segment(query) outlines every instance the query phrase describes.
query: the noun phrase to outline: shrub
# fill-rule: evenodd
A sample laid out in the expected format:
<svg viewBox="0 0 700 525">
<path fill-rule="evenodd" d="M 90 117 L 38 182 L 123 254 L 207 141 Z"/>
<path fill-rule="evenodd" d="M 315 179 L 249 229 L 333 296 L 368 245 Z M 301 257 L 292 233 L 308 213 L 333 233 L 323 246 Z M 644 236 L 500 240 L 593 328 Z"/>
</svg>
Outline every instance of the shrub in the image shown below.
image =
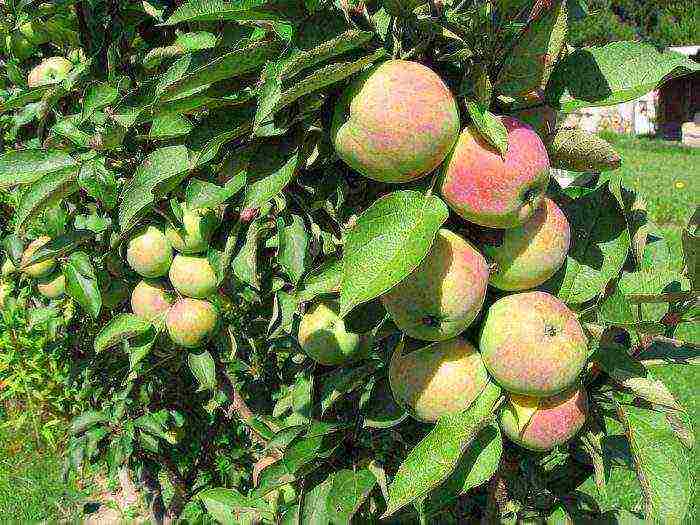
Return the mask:
<svg viewBox="0 0 700 525">
<path fill-rule="evenodd" d="M 522 141 L 511 140 L 503 115 L 562 112 L 635 98 L 665 79 L 698 70 L 694 61 L 631 41 L 564 53 L 566 27 L 577 2 L 472 4 L 377 2 L 127 2 L 2 2 L 3 68 L 0 72 L 0 188 L 10 190 L 2 206 L 3 301 L 27 305 L 16 316 L 47 315 L 46 336 L 69 342 L 70 354 L 52 361 L 79 370 L 77 385 L 51 395 L 82 411 L 71 422 L 66 465 L 79 474 L 86 464 L 106 464 L 111 475 L 128 470 L 147 494 L 155 524 L 205 512 L 220 522 L 374 522 L 381 516 L 421 522 L 544 521 L 552 511 L 584 522 L 604 519 L 577 486 L 589 477 L 614 490 L 604 465 L 636 469 L 646 496 L 645 518 L 661 522 L 678 521 L 687 511 L 691 481 L 683 448 L 692 445 L 692 425 L 683 409 L 650 369 L 656 362 L 696 360 L 699 349 L 675 337 L 674 329 L 695 316 L 697 276 L 691 247 L 699 232 L 686 229 L 687 263 L 682 273 L 643 263 L 655 243 L 638 198 L 611 172 L 621 160 L 607 143 L 580 130 L 518 127 Z M 542 379 L 568 347 L 570 333 L 532 311 L 541 301 L 526 302 L 488 335 L 480 337 L 487 311 L 498 310 L 505 292 L 487 286 L 489 262 L 479 251 L 485 239 L 503 239 L 503 231 L 469 223 L 457 213 L 461 200 L 448 199 L 440 178 L 458 123 L 478 146 L 459 153 L 460 176 L 450 188 L 457 197 L 485 192 L 481 202 L 509 220 L 485 225 L 518 228 L 535 215 L 545 193 L 570 223 L 571 243 L 556 274 L 523 295 L 547 296 L 576 328 L 576 357 L 556 389 L 583 384 L 589 408 L 545 446 L 516 436 L 518 428 L 539 432 L 538 422 L 567 417 L 541 400 L 513 403 L 512 384 L 485 371 L 505 368 L 526 335 L 533 360 L 537 358 L 537 338 L 550 338 L 557 355 L 538 364 Z M 451 328 L 438 339 L 459 335 L 462 360 L 446 351 L 432 368 L 471 392 L 453 402 L 416 401 L 388 377 L 393 355 L 406 366 L 400 375 L 451 398 L 426 362 L 410 365 L 431 351 L 401 331 L 400 312 L 383 306 L 399 287 L 404 305 L 423 294 L 430 309 L 411 320 L 426 328 Z M 49 262 L 62 274 L 66 294 L 41 295 L 36 277 L 22 270 Z M 341 359 L 310 345 L 300 322 L 319 304 L 333 305 L 311 329 L 320 345 L 341 341 Z M 597 173 L 564 189 L 548 177 L 546 155 L 557 167 Z M 63 68 L 29 87 L 30 72 L 50 57 L 63 57 Z M 468 271 L 467 259 L 480 261 L 471 288 L 452 276 Z M 465 249 L 433 250 L 440 229 Z M 10 363 L 12 375 L 47 352 L 38 350 Z M 486 185 L 475 152 L 488 158 L 493 185 Z M 401 83 L 400 98 L 381 105 L 392 82 Z M 533 454 L 517 444 L 558 447 L 549 454 Z M 499 352 L 474 346 L 497 335 Z M 416 96 L 427 78 L 438 96 Z M 406 81 L 401 59 L 421 73 Z M 425 135 L 445 124 L 437 144 Z M 160 281 L 134 293 L 143 277 Z M 505 434 L 496 424 L 511 409 Z M 528 366 L 520 362 L 518 379 L 527 380 Z M 534 392 L 551 400 L 555 388 Z M 370 140 L 352 141 L 369 129 Z M 395 160 L 401 174 L 387 173 Z"/>
</svg>

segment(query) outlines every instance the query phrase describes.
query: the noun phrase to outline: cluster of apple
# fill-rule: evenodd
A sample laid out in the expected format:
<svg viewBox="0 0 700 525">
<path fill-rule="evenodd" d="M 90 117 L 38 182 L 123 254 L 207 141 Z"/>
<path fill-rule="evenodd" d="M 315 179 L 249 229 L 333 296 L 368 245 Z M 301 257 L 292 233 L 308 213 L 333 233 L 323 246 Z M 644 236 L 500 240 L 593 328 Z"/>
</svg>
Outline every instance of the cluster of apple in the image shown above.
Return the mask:
<svg viewBox="0 0 700 525">
<path fill-rule="evenodd" d="M 131 237 L 126 247 L 126 259 L 131 268 L 143 278 L 135 287 L 131 296 L 131 306 L 134 314 L 150 323 L 159 324 L 164 320 L 168 335 L 175 344 L 187 348 L 195 348 L 205 344 L 217 328 L 219 315 L 215 306 L 208 300 L 217 290 L 217 277 L 205 254 L 212 235 L 218 225 L 218 217 L 214 212 L 189 209 L 182 205 L 182 225 L 177 227 L 169 224 L 164 228 L 154 224 L 144 226 Z"/>
<path fill-rule="evenodd" d="M 29 243 L 22 254 L 20 265 L 21 272 L 36 283 L 36 289 L 43 296 L 48 299 L 59 299 L 65 295 L 66 283 L 63 272 L 57 268 L 57 261 L 53 258 L 46 259 L 32 264 L 31 261 L 37 251 L 51 240 L 49 236 L 41 236 Z M 17 269 L 11 259 L 7 258 L 2 265 L 1 271 L 3 279 L 9 279 L 13 274 L 17 273 Z"/>
<path fill-rule="evenodd" d="M 585 423 L 588 401 L 579 379 L 588 357 L 587 340 L 575 314 L 557 298 L 542 291 L 529 291 L 551 278 L 565 262 L 570 243 L 570 226 L 562 210 L 546 195 L 550 166 L 547 149 L 535 128 L 511 116 L 499 117 L 508 133 L 508 152 L 502 157 L 472 126 L 461 130 L 456 99 L 437 74 L 421 64 L 394 59 L 372 69 L 350 86 L 339 102 L 334 117 L 332 137 L 336 152 L 351 168 L 371 179 L 386 183 L 405 183 L 425 176 L 442 165 L 438 188 L 453 212 L 479 229 L 498 229 L 499 243 L 475 246 L 452 231 L 441 228 L 429 253 L 414 271 L 380 298 L 395 325 L 408 336 L 433 344 L 404 356 L 395 356 L 388 371 L 394 398 L 419 420 L 432 422 L 443 416 L 466 409 L 491 379 L 509 393 L 509 402 L 499 418 L 504 432 L 515 442 L 532 450 L 546 450 L 568 441 Z M 363 357 L 361 335 L 349 333 L 331 302 L 313 305 L 300 322 L 298 338 L 303 349 L 318 362 L 327 365 L 344 364 Z M 516 292 L 498 299 L 483 316 L 478 350 L 459 335 L 481 314 L 489 284 L 500 293 Z M 551 111 L 543 108 L 542 112 L 527 116 L 547 126 Z"/>
</svg>

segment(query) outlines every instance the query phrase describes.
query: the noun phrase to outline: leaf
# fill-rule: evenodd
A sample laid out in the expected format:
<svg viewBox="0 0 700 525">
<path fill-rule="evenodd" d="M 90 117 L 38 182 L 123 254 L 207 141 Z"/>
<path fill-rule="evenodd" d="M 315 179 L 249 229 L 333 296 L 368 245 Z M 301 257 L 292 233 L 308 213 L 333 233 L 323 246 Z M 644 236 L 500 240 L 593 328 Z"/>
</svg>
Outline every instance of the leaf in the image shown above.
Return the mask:
<svg viewBox="0 0 700 525">
<path fill-rule="evenodd" d="M 69 258 L 63 269 L 66 282 L 66 293 L 76 301 L 93 319 L 98 319 L 102 305 L 102 300 L 94 269 L 88 255 L 83 252 L 73 252 Z"/>
<path fill-rule="evenodd" d="M 361 410 L 363 417 L 363 427 L 368 428 L 377 428 L 379 429 L 390 428 L 397 425 L 409 417 L 407 412 L 395 402 L 389 383 L 388 378 L 382 378 L 370 385 L 370 390 L 363 397 L 361 404 Z"/>
<path fill-rule="evenodd" d="M 245 182 L 245 177 L 234 177 L 226 183 L 223 187 L 209 182 L 191 178 L 185 191 L 185 201 L 190 209 L 198 209 L 203 210 L 216 208 L 225 202 L 234 195 L 244 188 Z"/>
<path fill-rule="evenodd" d="M 199 386 L 197 392 L 205 391 L 214 389 L 217 384 L 215 363 L 211 355 L 208 351 L 205 351 L 200 354 L 190 352 L 187 359 L 190 370 L 199 383 Z"/>
<path fill-rule="evenodd" d="M 77 171 L 72 168 L 68 170 L 57 171 L 47 174 L 35 182 L 23 193 L 18 206 L 15 211 L 15 230 L 17 234 L 23 233 L 29 221 L 48 208 L 58 203 L 61 199 L 74 193 L 78 190 L 77 179 Z"/>
<path fill-rule="evenodd" d="M 278 55 L 280 51 L 280 46 L 278 42 L 260 41 L 224 54 L 204 64 L 200 64 L 196 59 L 197 55 L 190 55 L 183 58 L 183 69 L 176 78 L 170 79 L 159 86 L 159 102 L 176 99 L 185 94 L 191 93 L 203 86 L 207 86 L 219 81 L 236 77 L 243 75 L 260 67 L 267 61 Z"/>
<path fill-rule="evenodd" d="M 303 302 L 310 301 L 321 295 L 330 294 L 335 294 L 340 292 L 342 276 L 342 259 L 334 258 L 323 263 L 304 279 L 303 288 L 297 293 L 299 301 Z"/>
<path fill-rule="evenodd" d="M 499 465 L 503 447 L 503 442 L 499 426 L 491 424 L 485 427 L 468 447 L 452 475 L 430 495 L 429 508 L 437 510 L 454 503 L 456 499 L 470 490 L 488 481 L 496 471 Z"/>
<path fill-rule="evenodd" d="M 243 495 L 234 489 L 218 488 L 212 488 L 201 492 L 196 496 L 205 506 L 208 514 L 218 522 L 224 525 L 250 525 L 260 522 L 263 517 L 270 519 L 268 515 L 267 504 L 264 500 L 252 498 Z"/>
<path fill-rule="evenodd" d="M 20 269 L 50 259 L 62 256 L 84 243 L 96 237 L 92 232 L 85 230 L 71 230 L 66 234 L 50 240 L 41 246 L 27 259 L 20 265 Z"/>
<path fill-rule="evenodd" d="M 77 416 L 71 421 L 70 430 L 71 434 L 75 435 L 79 435 L 93 427 L 108 420 L 108 415 L 101 411 L 89 410 Z"/>
<path fill-rule="evenodd" d="M 614 170 L 620 167 L 622 161 L 620 156 L 610 144 L 596 135 L 581 129 L 564 129 L 557 130 L 553 137 L 549 138 L 546 143 L 551 165 L 553 168 L 579 172 L 592 171 L 596 172 Z"/>
<path fill-rule="evenodd" d="M 165 185 L 173 186 L 181 181 L 190 167 L 188 149 L 182 145 L 161 148 L 149 154 L 137 169 L 133 178 L 125 186 L 121 196 L 119 210 L 119 221 L 122 231 L 127 231 L 133 226 L 138 214 L 145 208 L 166 193 L 161 189 Z"/>
<path fill-rule="evenodd" d="M 596 297 L 603 291 L 610 280 L 618 275 L 627 257 L 630 246 L 630 238 L 625 219 L 615 198 L 609 191 L 606 184 L 575 200 L 566 203 L 562 208 L 570 224 L 572 239 L 572 244 L 564 266 L 543 287 L 569 304 L 580 304 Z"/>
<path fill-rule="evenodd" d="M 108 83 L 92 83 L 86 90 L 83 100 L 83 108 L 82 113 L 83 119 L 86 119 L 96 111 L 110 105 L 114 104 L 117 100 L 119 93 L 117 89 Z"/>
<path fill-rule="evenodd" d="M 472 100 L 467 100 L 467 107 L 471 120 L 481 136 L 498 151 L 501 156 L 505 157 L 508 147 L 508 132 L 500 119 L 476 102 Z"/>
<path fill-rule="evenodd" d="M 189 134 L 193 128 L 192 124 L 185 116 L 175 113 L 159 114 L 153 121 L 149 133 L 149 138 L 157 140 L 163 140 Z"/>
<path fill-rule="evenodd" d="M 369 364 L 363 366 L 349 369 L 339 368 L 323 376 L 320 380 L 322 386 L 320 391 L 319 398 L 321 409 L 321 416 L 323 416 L 332 405 L 343 396 L 365 384 L 368 377 L 375 367 Z"/>
<path fill-rule="evenodd" d="M 303 96 L 326 87 L 347 78 L 386 56 L 386 51 L 382 48 L 369 55 L 353 61 L 339 62 L 325 66 L 294 82 L 290 88 L 283 91 L 280 83 L 275 80 L 266 83 L 262 96 L 258 103 L 258 109 L 255 115 L 254 131 L 256 132 L 271 121 L 271 117 L 277 112 L 291 104 Z M 273 73 L 268 67 L 268 76 Z"/>
<path fill-rule="evenodd" d="M 367 469 L 351 470 L 345 469 L 332 473 L 329 477 L 330 485 L 325 503 L 330 523 L 340 525 L 344 525 L 352 522 L 352 518 L 359 509 L 377 483 L 377 479 L 371 471 Z"/>
<path fill-rule="evenodd" d="M 278 247 L 277 260 L 294 284 L 298 283 L 304 273 L 310 257 L 308 250 L 309 241 L 303 220 L 299 215 L 291 214 L 291 224 L 286 225 L 282 217 L 278 217 Z"/>
<path fill-rule="evenodd" d="M 94 348 L 97 353 L 101 352 L 120 343 L 121 341 L 144 334 L 152 329 L 152 325 L 146 321 L 133 314 L 125 313 L 120 313 L 111 319 L 108 324 L 102 328 L 95 338 L 94 344 Z"/>
<path fill-rule="evenodd" d="M 619 345 L 601 345 L 594 355 L 593 360 L 599 364 L 602 370 L 606 373 L 616 382 L 636 396 L 656 405 L 667 407 L 676 410 L 684 410 L 663 382 L 654 378 L 639 361 L 632 358 L 627 352 L 625 348 Z"/>
<path fill-rule="evenodd" d="M 502 95 L 518 99 L 527 99 L 532 94 L 544 89 L 556 62 L 564 46 L 567 32 L 567 14 L 566 3 L 560 0 L 545 5 L 552 6 L 537 18 L 529 23 L 523 34 L 518 37 L 514 47 L 505 58 L 502 68 L 495 83 L 495 90 Z"/>
<path fill-rule="evenodd" d="M 113 209 L 117 203 L 117 182 L 114 173 L 106 167 L 106 159 L 103 157 L 96 157 L 96 158 L 83 162 L 80 168 L 78 178 L 78 182 L 81 188 L 86 191 L 88 195 L 102 202 L 107 209 Z"/>
<path fill-rule="evenodd" d="M 244 136 L 249 133 L 252 125 L 251 120 L 254 108 L 246 105 L 237 108 L 211 112 L 208 116 L 200 121 L 190 134 L 187 141 L 191 154 L 191 164 L 196 167 L 209 162 L 214 159 L 223 145 L 231 141 Z"/>
<path fill-rule="evenodd" d="M 438 230 L 448 217 L 449 213 L 444 201 L 433 195 L 427 196 L 415 191 L 406 190 L 395 192 L 380 198 L 359 216 L 353 228 L 346 233 L 343 260 L 343 275 L 340 302 L 340 315 L 344 317 L 354 307 L 381 295 L 407 276 L 419 265 L 430 249 Z"/>
<path fill-rule="evenodd" d="M 636 272 L 624 272 L 617 286 L 636 310 L 635 321 L 659 321 L 668 310 L 668 305 L 663 302 L 643 304 L 645 299 L 650 299 L 666 291 L 681 291 L 690 290 L 690 282 L 684 276 L 677 272 L 660 270 L 644 270 Z"/>
<path fill-rule="evenodd" d="M 31 184 L 49 175 L 59 172 L 72 172 L 77 163 L 70 155 L 62 151 L 30 149 L 17 151 L 13 150 L 0 155 L 0 189 L 17 185 Z"/>
<path fill-rule="evenodd" d="M 441 418 L 427 436 L 421 440 L 401 464 L 389 487 L 389 498 L 386 511 L 382 517 L 386 518 L 405 506 L 426 497 L 431 491 L 452 475 L 461 457 L 490 419 L 495 406 L 501 395 L 501 388 L 490 382 L 471 407 L 463 413 Z"/>
<path fill-rule="evenodd" d="M 581 107 L 602 106 L 609 106 L 635 99 L 655 89 L 665 81 L 696 71 L 700 71 L 700 64 L 677 52 L 668 50 L 661 52 L 654 46 L 646 43 L 621 41 L 611 43 L 601 47 L 588 47 L 576 49 L 557 64 L 547 87 L 547 99 L 551 105 L 569 112 Z"/>
<path fill-rule="evenodd" d="M 276 2 L 268 0 L 241 0 L 230 2 L 219 0 L 190 0 L 181 6 L 165 21 L 164 25 L 173 25 L 185 22 L 208 22 L 226 20 L 274 20 L 283 19 L 284 9 L 291 9 L 290 15 L 295 14 L 292 5 L 281 2 Z M 278 13 L 275 7 L 277 3 L 281 5 Z M 303 13 L 303 9 L 298 11 Z"/>
<path fill-rule="evenodd" d="M 272 141 L 264 144 L 255 152 L 250 160 L 247 171 L 247 184 L 246 193 L 242 208 L 258 208 L 281 192 L 291 180 L 298 166 L 299 152 L 295 144 L 278 141 Z"/>
<path fill-rule="evenodd" d="M 693 475 L 686 452 L 670 430 L 662 414 L 633 406 L 617 404 L 617 412 L 625 428 L 633 456 L 638 479 L 643 492 L 646 518 L 660 523 L 671 524 L 682 524 L 689 507 L 693 484 Z"/>
</svg>

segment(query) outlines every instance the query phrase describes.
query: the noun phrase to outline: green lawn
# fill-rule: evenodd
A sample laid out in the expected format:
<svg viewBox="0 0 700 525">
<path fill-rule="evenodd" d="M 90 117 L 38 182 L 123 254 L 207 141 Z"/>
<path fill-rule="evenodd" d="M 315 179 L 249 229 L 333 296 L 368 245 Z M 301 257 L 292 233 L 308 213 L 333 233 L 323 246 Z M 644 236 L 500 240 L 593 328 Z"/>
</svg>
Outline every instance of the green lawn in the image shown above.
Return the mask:
<svg viewBox="0 0 700 525">
<path fill-rule="evenodd" d="M 690 148 L 652 139 L 607 134 L 603 137 L 614 145 L 623 158 L 623 165 L 620 169 L 625 185 L 639 191 L 645 198 L 650 218 L 660 226 L 666 238 L 675 244 L 680 244 L 681 229 L 687 222 L 700 202 L 700 148 Z M 669 366 L 655 368 L 653 372 L 670 388 L 689 412 L 694 425 L 695 436 L 700 437 L 700 400 L 697 395 L 700 382 L 700 366 Z M 620 505 L 631 510 L 638 506 L 641 496 L 635 477 L 631 473 L 618 470 L 612 472 L 612 485 L 618 490 L 609 492 L 606 503 L 611 507 Z M 694 511 L 687 523 L 700 523 L 700 490 L 696 490 L 693 501 Z M 700 444 L 692 453 L 692 470 L 700 479 Z M 586 488 L 591 494 L 596 492 L 590 482 Z"/>
<path fill-rule="evenodd" d="M 690 149 L 656 140 L 606 135 L 623 157 L 624 163 L 621 172 L 626 184 L 640 191 L 647 201 L 650 217 L 662 227 L 664 233 L 679 241 L 681 226 L 686 223 L 699 201 L 700 161 L 700 149 Z M 81 501 L 85 501 L 86 494 L 81 494 L 74 484 L 65 485 L 61 480 L 61 458 L 54 452 L 40 449 L 6 432 L 0 432 L 0 516 L 12 516 L 17 522 L 30 523 L 46 520 L 50 522 L 75 518 L 81 510 Z M 697 386 L 700 382 L 700 367 L 681 368 L 663 367 L 654 370 L 666 382 L 689 411 L 694 422 L 696 435 L 700 437 L 700 402 L 697 395 Z M 632 510 L 636 507 L 641 497 L 634 477 L 631 473 L 618 470 L 613 472 L 612 484 L 617 490 L 609 492 L 605 507 L 623 506 Z M 693 453 L 693 470 L 700 474 L 700 445 Z M 695 508 L 700 510 L 700 491 L 696 491 Z M 689 522 L 699 522 L 698 513 Z M 586 491 L 595 492 L 589 484 Z"/>
<path fill-rule="evenodd" d="M 73 482 L 64 483 L 61 477 L 62 463 L 62 454 L 55 451 L 40 448 L 25 435 L 19 436 L 6 430 L 0 430 L 0 517 L 0 523 L 27 523 L 52 522 L 76 520 L 80 513 L 80 503 L 85 497 Z M 6 518 L 11 520 L 7 522 L 2 521 Z"/>
</svg>

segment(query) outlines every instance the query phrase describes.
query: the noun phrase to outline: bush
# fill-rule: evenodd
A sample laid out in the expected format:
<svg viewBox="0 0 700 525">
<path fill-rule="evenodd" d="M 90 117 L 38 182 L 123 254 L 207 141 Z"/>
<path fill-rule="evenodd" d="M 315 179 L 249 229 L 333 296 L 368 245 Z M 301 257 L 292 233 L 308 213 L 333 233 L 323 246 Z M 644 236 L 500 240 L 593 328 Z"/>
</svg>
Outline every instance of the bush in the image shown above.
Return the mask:
<svg viewBox="0 0 700 525">
<path fill-rule="evenodd" d="M 576 2 L 504 3 L 493 9 L 445 3 L 210 2 L 6 2 L 1 5 L 3 41 L 0 188 L 9 189 L 2 226 L 3 300 L 29 307 L 13 316 L 46 315 L 46 340 L 65 341 L 70 354 L 47 360 L 78 369 L 77 390 L 62 387 L 57 399 L 82 410 L 71 422 L 66 466 L 78 474 L 89 464 L 106 465 L 112 477 L 125 468 L 146 492 L 155 524 L 208 513 L 221 523 L 376 521 L 381 515 L 407 521 L 466 522 L 542 521 L 552 516 L 599 522 L 604 516 L 576 488 L 591 475 L 601 489 L 615 490 L 604 467 L 636 469 L 646 497 L 644 517 L 661 522 L 677 522 L 686 514 L 691 483 L 685 448 L 692 446 L 692 421 L 651 369 L 658 362 L 686 363 L 698 358 L 698 348 L 681 337 L 696 311 L 695 224 L 685 230 L 687 263 L 682 271 L 664 269 L 662 239 L 653 235 L 638 197 L 612 171 L 622 160 L 606 141 L 579 130 L 542 126 L 538 133 L 507 114 L 563 112 L 635 98 L 665 79 L 698 70 L 697 63 L 648 45 L 625 42 L 583 51 L 565 52 L 566 13 Z M 516 302 L 491 285 L 485 246 L 503 243 L 503 226 L 532 236 L 545 195 L 562 211 L 571 233 L 569 252 L 553 259 L 554 275 Z M 564 189 L 550 176 L 549 166 L 595 173 Z M 36 288 L 40 273 L 65 282 L 65 296 L 45 297 Z M 430 348 L 467 348 L 469 366 L 456 366 L 450 354 L 430 360 Z M 487 314 L 505 303 L 510 327 L 494 326 L 479 337 Z M 11 361 L 11 375 L 48 355 L 42 342 L 23 362 Z M 474 259 L 482 262 L 473 287 L 456 277 L 470 271 Z M 566 412 L 571 391 L 588 400 L 585 408 Z M 549 372 L 574 351 L 577 356 L 553 382 Z M 495 368 L 519 372 L 516 382 L 486 374 Z M 440 229 L 455 243 L 434 250 Z M 449 385 L 469 385 L 475 390 L 467 399 Z M 474 369 L 487 345 L 489 366 Z M 442 179 L 440 163 L 449 163 L 449 185 Z M 397 309 L 383 307 L 398 289 Z M 497 425 L 507 410 L 508 434 Z M 510 392 L 517 381 L 535 386 Z"/>
</svg>

